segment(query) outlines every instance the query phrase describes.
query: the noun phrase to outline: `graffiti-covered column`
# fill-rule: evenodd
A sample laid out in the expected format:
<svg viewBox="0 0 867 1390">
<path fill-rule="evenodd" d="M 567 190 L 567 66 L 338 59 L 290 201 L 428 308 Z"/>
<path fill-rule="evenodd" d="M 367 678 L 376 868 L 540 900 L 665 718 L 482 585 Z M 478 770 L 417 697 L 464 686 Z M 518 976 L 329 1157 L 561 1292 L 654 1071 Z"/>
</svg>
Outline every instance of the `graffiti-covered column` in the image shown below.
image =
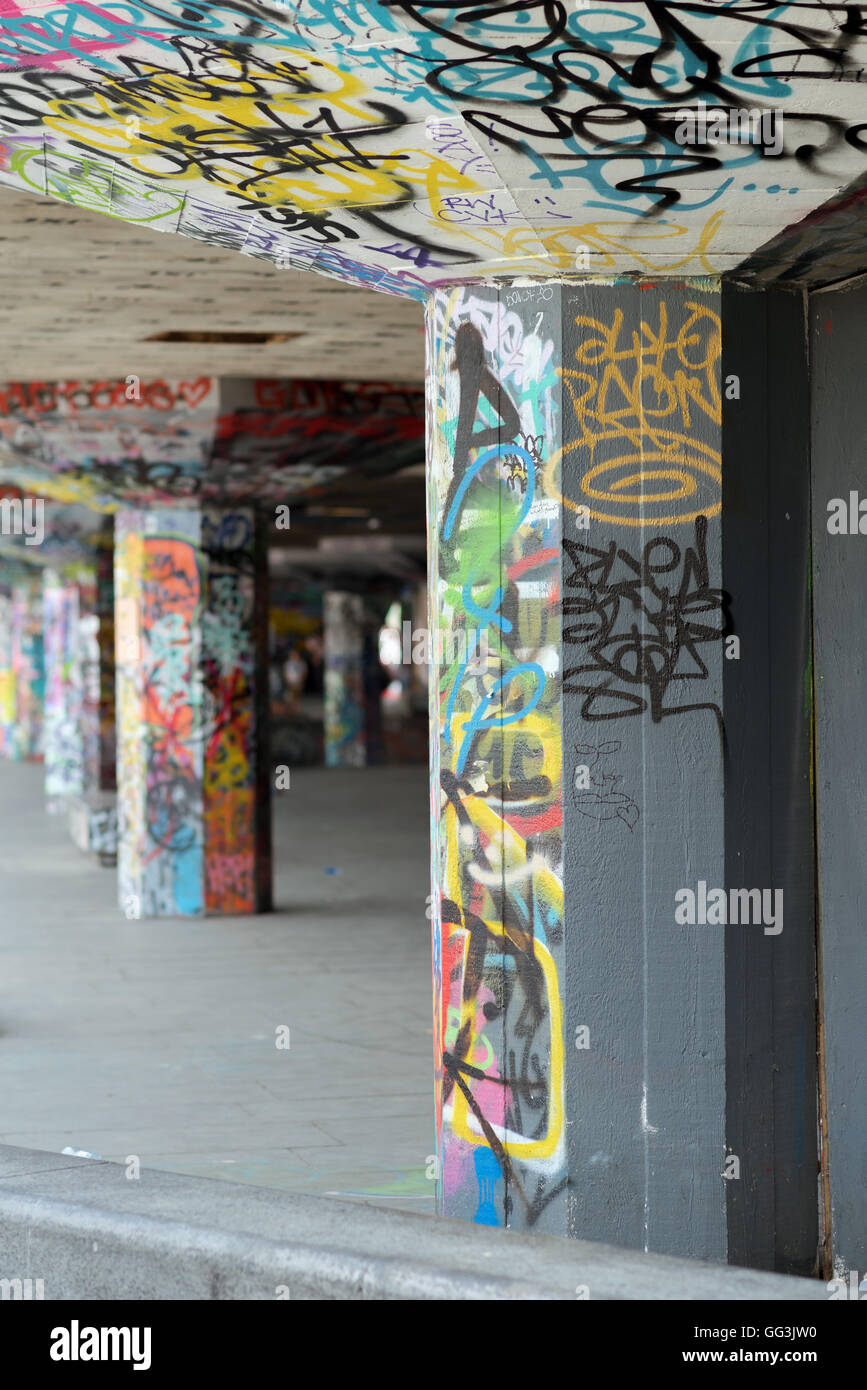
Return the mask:
<svg viewBox="0 0 867 1390">
<path fill-rule="evenodd" d="M 113 525 L 111 521 L 99 535 L 93 565 L 78 585 L 79 613 L 77 629 L 77 674 L 81 692 L 79 721 L 82 765 L 81 794 L 72 798 L 69 810 L 69 824 L 73 840 L 82 851 L 95 853 L 104 866 L 114 866 L 117 861 L 117 811 L 116 786 L 114 592 L 113 583 Z"/>
<path fill-rule="evenodd" d="M 266 723 L 267 637 L 266 574 L 262 532 L 252 511 L 207 509 L 120 512 L 116 519 L 115 560 L 119 849 L 120 903 L 128 917 L 262 912 L 271 906 L 270 789 Z"/>
<path fill-rule="evenodd" d="M 12 592 L 12 667 L 15 696 L 15 727 L 12 756 L 24 760 L 41 760 L 43 754 L 44 674 L 44 656 L 42 594 L 40 581 L 33 580 L 14 585 Z"/>
<path fill-rule="evenodd" d="M 364 767 L 367 761 L 365 665 L 366 658 L 365 645 L 364 600 L 361 594 L 331 590 L 325 594 L 323 604 L 324 636 L 324 715 L 325 763 L 327 767 Z"/>
<path fill-rule="evenodd" d="M 15 756 L 15 683 L 12 663 L 13 609 L 11 586 L 0 580 L 0 755 L 10 758 Z"/>
<path fill-rule="evenodd" d="M 81 726 L 82 730 L 83 778 L 85 791 L 96 793 L 112 793 L 116 787 L 115 684 L 114 573 L 113 543 L 110 531 L 100 537 L 94 570 L 93 582 L 80 596 L 79 637 L 79 659 L 81 667 L 82 697 Z"/>
<path fill-rule="evenodd" d="M 49 811 L 59 814 L 67 809 L 70 799 L 83 791 L 82 697 L 82 672 L 79 656 L 79 589 L 76 583 L 63 578 L 51 569 L 44 573 L 43 588 L 45 697 L 44 702 L 44 756 L 46 804 Z"/>
<path fill-rule="evenodd" d="M 745 306 L 707 283 L 648 284 L 627 280 L 438 290 L 428 309 L 430 605 L 435 630 L 432 733 L 434 957 L 442 1211 L 484 1223 L 530 1226 L 636 1248 L 808 1273 L 815 1252 L 816 1178 L 809 714 L 804 705 L 804 664 L 808 659 L 806 470 L 792 469 L 799 435 L 772 374 L 778 360 L 804 396 L 795 299 L 773 313 L 760 295 Z M 723 375 L 725 322 L 731 346 Z"/>
<path fill-rule="evenodd" d="M 485 1224 L 529 1227 L 567 1233 L 567 1165 L 563 1010 L 565 982 L 563 896 L 560 599 L 561 508 L 558 467 L 561 421 L 559 301 L 553 290 L 499 292 L 492 288 L 437 293 L 428 309 L 429 488 L 432 762 L 434 968 L 441 1210 Z"/>
</svg>

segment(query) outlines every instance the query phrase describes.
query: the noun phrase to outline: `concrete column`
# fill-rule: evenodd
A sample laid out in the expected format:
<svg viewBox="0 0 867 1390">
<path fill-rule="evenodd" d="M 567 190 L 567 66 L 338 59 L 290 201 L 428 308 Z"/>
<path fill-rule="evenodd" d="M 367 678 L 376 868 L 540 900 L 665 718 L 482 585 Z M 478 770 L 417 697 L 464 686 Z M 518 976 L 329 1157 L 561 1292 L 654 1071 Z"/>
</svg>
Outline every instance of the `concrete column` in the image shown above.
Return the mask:
<svg viewBox="0 0 867 1390">
<path fill-rule="evenodd" d="M 97 555 L 93 585 L 82 595 L 79 622 L 79 645 L 82 687 L 81 721 L 83 750 L 83 779 L 86 792 L 110 793 L 116 789 L 115 680 L 115 656 L 113 550 L 110 537 L 104 537 Z"/>
<path fill-rule="evenodd" d="M 44 665 L 42 598 L 40 581 L 34 580 L 15 585 L 12 590 L 12 667 L 15 692 L 15 727 L 13 756 L 17 759 L 40 761 L 43 755 Z"/>
<path fill-rule="evenodd" d="M 265 557 L 260 527 L 251 510 L 123 511 L 116 516 L 115 573 L 117 669 L 119 868 L 121 906 L 129 916 L 164 916 L 259 912 L 271 907 L 270 795 L 271 775 L 267 751 L 267 625 Z"/>
<path fill-rule="evenodd" d="M 797 661 L 809 649 L 803 533 L 783 529 L 783 508 L 804 522 L 805 484 L 781 480 L 781 454 L 756 425 L 772 359 L 764 326 L 752 346 L 732 308 L 732 340 L 743 360 L 722 372 L 722 295 L 706 282 L 666 285 L 597 282 L 440 290 L 428 307 L 430 619 L 441 630 L 432 682 L 433 931 L 441 1210 L 482 1223 L 532 1227 L 635 1248 L 802 1271 L 815 1259 L 815 1082 L 809 1061 L 814 1040 L 808 716 Z M 753 925 L 729 925 L 729 889 L 763 889 Z M 772 677 L 766 633 L 782 599 L 784 571 L 791 585 Z M 730 465 L 733 568 L 723 569 L 724 476 Z M 728 458 L 727 431 L 742 440 L 739 410 L 755 430 L 745 462 Z M 760 917 L 786 888 L 784 932 Z M 770 507 L 784 554 L 774 557 L 762 521 Z M 751 643 L 736 656 L 734 615 L 742 618 Z M 754 847 L 751 839 L 765 812 L 771 819 Z"/>
<path fill-rule="evenodd" d="M 80 580 L 78 590 L 79 610 L 76 650 L 77 672 L 81 695 L 79 721 L 82 767 L 81 794 L 70 798 L 69 823 L 73 840 L 82 851 L 95 853 L 103 866 L 112 867 L 117 864 L 117 837 L 114 628 L 113 579 L 113 524 L 100 536 L 93 566 Z"/>
<path fill-rule="evenodd" d="M 363 597 L 359 594 L 331 590 L 324 595 L 324 629 L 325 767 L 363 767 L 367 760 L 365 667 L 366 663 Z"/>
<path fill-rule="evenodd" d="M 45 790 L 47 809 L 56 815 L 65 812 L 70 799 L 82 793 L 84 780 L 82 725 L 82 673 L 79 655 L 79 590 L 77 584 L 64 579 L 54 571 L 46 570 L 43 577 L 44 657 L 45 680 L 44 741 Z"/>
</svg>

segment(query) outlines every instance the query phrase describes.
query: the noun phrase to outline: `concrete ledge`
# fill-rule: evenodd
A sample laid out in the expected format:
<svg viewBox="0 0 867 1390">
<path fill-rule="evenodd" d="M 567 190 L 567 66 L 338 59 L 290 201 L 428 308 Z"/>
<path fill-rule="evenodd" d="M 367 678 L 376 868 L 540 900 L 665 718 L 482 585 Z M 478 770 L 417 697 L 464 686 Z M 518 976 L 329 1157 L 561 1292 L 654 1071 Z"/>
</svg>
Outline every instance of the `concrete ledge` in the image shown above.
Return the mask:
<svg viewBox="0 0 867 1390">
<path fill-rule="evenodd" d="M 124 1165 L 0 1145 L 0 1278 L 43 1280 L 45 1300 L 277 1299 L 280 1285 L 288 1288 L 291 1299 L 574 1300 L 585 1285 L 591 1300 L 826 1300 L 825 1286 L 818 1282 L 619 1250 L 607 1246 L 500 1230 L 334 1200 L 144 1169 L 138 1181 L 127 1179 Z"/>
</svg>

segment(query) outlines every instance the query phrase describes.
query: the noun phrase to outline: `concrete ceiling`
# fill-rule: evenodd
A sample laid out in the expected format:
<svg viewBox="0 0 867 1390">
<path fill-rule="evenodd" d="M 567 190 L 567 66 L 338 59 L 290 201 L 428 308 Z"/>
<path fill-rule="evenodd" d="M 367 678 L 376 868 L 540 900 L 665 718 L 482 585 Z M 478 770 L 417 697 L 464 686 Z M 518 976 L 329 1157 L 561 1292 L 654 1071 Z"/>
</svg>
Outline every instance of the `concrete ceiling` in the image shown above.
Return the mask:
<svg viewBox="0 0 867 1390">
<path fill-rule="evenodd" d="M 3 330 L 0 339 L 0 381 L 118 380 L 132 373 L 146 380 L 236 376 L 350 380 L 381 379 L 410 384 L 424 381 L 423 312 L 415 302 L 369 293 L 305 271 L 278 270 L 271 264 L 182 237 L 162 237 L 150 229 L 122 225 L 95 212 L 6 188 L 0 190 L 0 296 Z M 158 333 L 201 331 L 300 335 L 282 343 L 238 345 L 144 340 Z"/>
<path fill-rule="evenodd" d="M 725 272 L 848 187 L 867 169 L 864 73 L 867 69 L 867 16 L 863 5 L 804 0 L 672 0 L 456 5 L 300 0 L 266 4 L 245 0 L 199 5 L 183 0 L 145 0 L 104 8 L 84 0 L 1 0 L 0 5 L 0 182 L 265 260 L 422 300 L 430 286 L 484 277 L 632 271 L 696 275 Z M 680 113 L 702 105 L 784 117 L 759 143 L 713 142 L 698 127 L 684 137 Z"/>
</svg>

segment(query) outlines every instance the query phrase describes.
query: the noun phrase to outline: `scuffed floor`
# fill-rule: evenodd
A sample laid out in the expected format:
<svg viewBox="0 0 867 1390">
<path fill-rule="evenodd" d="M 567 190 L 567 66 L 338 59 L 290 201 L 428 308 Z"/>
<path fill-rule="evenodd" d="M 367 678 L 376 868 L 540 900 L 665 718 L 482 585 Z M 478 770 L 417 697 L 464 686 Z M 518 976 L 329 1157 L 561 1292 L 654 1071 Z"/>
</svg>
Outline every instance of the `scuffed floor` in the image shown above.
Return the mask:
<svg viewBox="0 0 867 1390">
<path fill-rule="evenodd" d="M 3 762 L 0 773 L 0 1142 L 61 1152 L 65 1146 L 151 1167 L 309 1193 L 341 1195 L 432 1214 L 434 1183 L 425 1176 L 434 1147 L 431 1015 L 427 772 L 420 767 L 292 772 L 292 790 L 275 794 L 276 912 L 265 917 L 126 921 L 116 904 L 115 873 L 78 854 L 64 824 L 43 811 L 42 768 Z M 275 1046 L 279 1030 L 287 1029 L 289 1048 Z"/>
</svg>

